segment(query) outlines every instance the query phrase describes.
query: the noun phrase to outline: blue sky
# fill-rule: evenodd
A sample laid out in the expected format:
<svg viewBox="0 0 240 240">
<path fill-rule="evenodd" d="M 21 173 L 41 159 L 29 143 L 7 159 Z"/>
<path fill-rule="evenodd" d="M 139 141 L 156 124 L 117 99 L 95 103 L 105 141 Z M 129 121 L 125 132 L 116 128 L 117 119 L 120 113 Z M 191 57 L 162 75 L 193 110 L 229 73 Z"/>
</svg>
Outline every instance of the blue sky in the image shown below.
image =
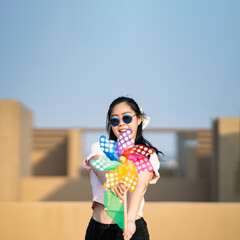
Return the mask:
<svg viewBox="0 0 240 240">
<path fill-rule="evenodd" d="M 121 0 L 97 1 L 86 0 L 66 1 L 26 1 L 1 0 L 0 5 L 0 99 L 17 99 L 34 112 L 34 126 L 39 127 L 104 127 L 107 110 L 112 100 L 121 95 L 133 97 L 151 118 L 149 127 L 192 128 L 210 128 L 214 117 L 239 117 L 240 102 L 240 1 L 209 0 L 195 1 L 190 0 L 146 1 Z"/>
</svg>

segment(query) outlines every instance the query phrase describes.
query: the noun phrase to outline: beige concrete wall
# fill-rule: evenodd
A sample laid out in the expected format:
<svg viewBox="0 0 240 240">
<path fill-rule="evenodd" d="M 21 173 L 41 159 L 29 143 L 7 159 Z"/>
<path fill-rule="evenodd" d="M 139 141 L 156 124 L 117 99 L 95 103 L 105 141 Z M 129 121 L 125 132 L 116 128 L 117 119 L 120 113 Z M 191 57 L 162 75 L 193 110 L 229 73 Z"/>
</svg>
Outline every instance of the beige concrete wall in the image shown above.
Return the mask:
<svg viewBox="0 0 240 240">
<path fill-rule="evenodd" d="M 23 176 L 29 176 L 31 172 L 30 165 L 31 132 L 32 128 L 32 116 L 31 111 L 24 106 L 18 102 L 13 100 L 0 100 L 0 167 L 1 171 L 0 178 L 0 201 L 13 201 L 18 200 L 20 195 L 19 191 L 20 177 Z"/>
<path fill-rule="evenodd" d="M 144 216 L 147 222 L 150 233 L 150 240 L 159 240 L 163 239 L 172 240 L 224 240 L 229 239 L 234 240 L 238 240 L 240 235 L 240 230 L 239 226 L 240 218 L 240 204 L 235 203 L 173 203 L 164 202 L 160 203 L 145 203 Z M 9 203 L 0 203 L 0 239 L 7 240 L 46 240 L 84 240 L 85 231 L 91 214 L 91 202 L 37 202 L 19 203 L 15 202 Z"/>
<path fill-rule="evenodd" d="M 92 197 L 91 188 L 89 177 L 85 177 L 76 179 L 63 177 L 29 177 L 21 179 L 21 201 L 90 201 Z M 179 201 L 209 201 L 209 182 L 205 179 L 192 179 L 160 178 L 160 180 L 155 184 L 150 185 L 145 195 L 146 200 L 151 201 L 176 201 L 176 199 Z"/>
<path fill-rule="evenodd" d="M 23 104 L 19 105 L 19 127 L 20 125 L 19 132 L 19 147 L 20 145 L 19 151 L 20 163 L 21 163 L 19 167 L 20 175 L 22 177 L 31 176 L 32 172 L 31 163 L 31 158 L 32 138 L 32 133 L 33 119 L 31 110 L 30 110 L 23 105 L 21 105 Z"/>
<path fill-rule="evenodd" d="M 31 158 L 31 162 L 33 170 L 33 176 L 67 176 L 67 170 L 68 160 L 67 158 L 68 148 L 67 144 L 68 140 L 68 130 L 64 129 L 33 129 L 33 140 Z"/>
<path fill-rule="evenodd" d="M 21 181 L 21 195 L 20 197 L 21 201 L 79 201 L 79 200 L 83 201 L 87 201 L 91 200 L 92 195 L 90 182 L 89 178 L 82 178 L 74 179 L 76 178 L 58 177 L 32 177 L 28 178 L 23 178 Z"/>
<path fill-rule="evenodd" d="M 88 130 L 72 129 L 55 129 L 35 130 L 35 140 L 32 142 L 32 112 L 16 100 L 0 100 L 0 201 L 14 201 L 18 200 L 27 201 L 36 201 L 43 200 L 47 201 L 90 200 L 91 196 L 88 172 L 83 169 L 81 165 L 83 155 L 82 150 L 82 132 Z M 148 189 L 146 196 L 147 200 L 156 201 L 207 201 L 211 200 L 230 201 L 240 201 L 240 159 L 239 118 L 222 118 L 217 119 L 215 141 L 217 156 L 213 162 L 211 170 L 209 166 L 211 152 L 211 137 L 208 131 L 181 131 L 178 136 L 182 138 L 179 147 L 184 149 L 184 141 L 187 139 L 197 139 L 199 144 L 197 148 L 190 148 L 185 151 L 179 152 L 180 158 L 184 161 L 180 162 L 181 178 L 161 178 L 157 184 Z M 31 172 L 31 165 L 35 171 L 35 175 L 44 176 L 50 176 L 48 177 L 30 178 Z M 30 154 L 32 145 L 36 148 L 31 158 Z M 213 176 L 211 180 L 208 176 Z"/>
<path fill-rule="evenodd" d="M 204 179 L 195 179 L 173 178 L 160 178 L 156 184 L 149 185 L 145 195 L 146 200 L 149 201 L 208 201 L 210 200 L 209 191 L 209 184 L 208 180 Z"/>
<path fill-rule="evenodd" d="M 217 142 L 218 146 L 218 154 L 217 152 L 218 158 L 218 166 L 217 170 L 218 178 L 218 201 L 240 201 L 240 177 L 239 179 L 240 173 L 240 129 L 239 131 L 240 123 L 240 118 L 219 118 L 218 121 L 218 131 L 217 129 L 218 138 Z"/>
<path fill-rule="evenodd" d="M 188 130 L 177 133 L 177 157 L 179 166 L 177 170 L 177 176 L 186 178 L 190 179 L 205 178 L 209 179 L 210 174 L 209 169 L 211 165 L 212 157 L 212 132 L 209 130 L 203 130 L 187 131 Z"/>
<path fill-rule="evenodd" d="M 20 147 L 19 152 L 20 164 L 19 169 L 21 178 L 22 177 L 31 176 L 32 172 L 31 163 L 31 157 L 32 137 L 32 128 L 34 120 L 33 117 L 32 111 L 24 105 L 20 103 L 19 106 L 19 119 L 20 117 L 19 124 L 20 125 L 19 132 L 19 136 L 20 134 L 19 141 L 19 145 Z"/>
<path fill-rule="evenodd" d="M 235 240 L 239 239 L 240 233 L 239 223 L 240 217 L 240 204 L 208 203 L 169 203 L 147 203 L 144 210 L 144 214 L 148 224 L 151 236 L 151 240 L 162 240 L 160 239 L 175 240 L 226 240 L 228 239 Z"/>
<path fill-rule="evenodd" d="M 33 144 L 31 156 L 32 157 L 31 162 L 34 176 L 62 176 L 74 178 L 78 178 L 80 170 L 80 164 L 82 161 L 82 131 L 79 129 L 33 129 Z"/>
<path fill-rule="evenodd" d="M 78 178 L 79 176 L 80 169 L 82 165 L 83 158 L 82 145 L 82 131 L 78 129 L 70 129 L 68 133 L 68 152 L 67 171 L 67 176 L 73 178 Z"/>
</svg>

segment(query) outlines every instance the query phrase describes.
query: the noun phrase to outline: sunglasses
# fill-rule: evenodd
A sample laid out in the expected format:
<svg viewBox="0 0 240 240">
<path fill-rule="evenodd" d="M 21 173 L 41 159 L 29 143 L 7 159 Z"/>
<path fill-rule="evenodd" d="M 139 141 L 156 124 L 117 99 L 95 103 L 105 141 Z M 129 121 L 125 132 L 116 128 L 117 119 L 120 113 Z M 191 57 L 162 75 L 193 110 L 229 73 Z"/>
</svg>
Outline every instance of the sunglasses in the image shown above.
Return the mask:
<svg viewBox="0 0 240 240">
<path fill-rule="evenodd" d="M 123 115 L 122 119 L 124 123 L 128 124 L 132 122 L 132 118 L 137 115 L 133 115 L 133 116 L 129 114 L 124 114 L 126 115 Z M 121 120 L 117 117 L 112 117 L 110 120 L 110 124 L 113 126 L 118 126 L 120 121 Z"/>
</svg>

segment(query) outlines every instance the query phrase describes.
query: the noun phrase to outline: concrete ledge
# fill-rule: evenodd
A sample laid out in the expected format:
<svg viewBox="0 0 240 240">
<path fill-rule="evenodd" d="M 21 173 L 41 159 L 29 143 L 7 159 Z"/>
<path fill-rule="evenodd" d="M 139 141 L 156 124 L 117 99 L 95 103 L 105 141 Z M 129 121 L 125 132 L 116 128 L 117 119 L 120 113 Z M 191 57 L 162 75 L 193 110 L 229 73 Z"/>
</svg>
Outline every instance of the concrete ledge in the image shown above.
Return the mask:
<svg viewBox="0 0 240 240">
<path fill-rule="evenodd" d="M 21 178 L 21 189 L 20 200 L 23 201 L 90 201 L 92 196 L 90 182 L 88 177 L 77 178 L 59 177 L 30 177 L 26 178 Z M 210 201 L 209 190 L 209 182 L 205 179 L 192 179 L 170 178 L 161 178 L 157 184 L 153 184 L 149 186 L 144 198 L 148 201 L 173 201 L 177 199 L 180 201 Z M 87 174 L 89 175 L 89 171 Z"/>
<path fill-rule="evenodd" d="M 158 240 L 162 239 L 173 240 L 224 240 L 229 239 L 234 240 L 238 240 L 240 235 L 240 230 L 239 226 L 240 218 L 240 203 L 184 203 L 178 202 L 174 203 L 164 202 L 149 202 L 145 204 L 144 215 L 147 222 L 152 240 Z M 9 240 L 46 240 L 83 240 L 86 228 L 91 215 L 91 202 L 0 202 L 0 223 L 1 227 L 0 234 L 0 239 Z"/>
<path fill-rule="evenodd" d="M 90 183 L 89 178 L 77 178 L 79 179 L 64 177 L 31 177 L 27 178 L 21 178 L 21 193 L 20 197 L 21 201 L 80 201 L 89 201 L 92 196 L 91 187 Z"/>
<path fill-rule="evenodd" d="M 188 203 L 184 202 L 170 203 L 161 203 L 147 203 L 144 210 L 145 218 L 148 223 L 149 230 L 151 235 L 151 240 L 177 240 L 226 240 L 228 239 L 235 240 L 239 239 L 240 233 L 239 223 L 240 219 L 240 203 Z"/>
</svg>

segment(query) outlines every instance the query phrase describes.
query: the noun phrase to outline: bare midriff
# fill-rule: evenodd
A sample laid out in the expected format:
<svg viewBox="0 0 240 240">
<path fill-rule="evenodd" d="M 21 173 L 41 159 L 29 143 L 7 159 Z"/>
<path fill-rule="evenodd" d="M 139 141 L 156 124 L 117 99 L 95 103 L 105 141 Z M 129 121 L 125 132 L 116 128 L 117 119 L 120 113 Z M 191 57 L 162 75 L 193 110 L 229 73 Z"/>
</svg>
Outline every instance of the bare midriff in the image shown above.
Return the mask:
<svg viewBox="0 0 240 240">
<path fill-rule="evenodd" d="M 94 220 L 104 224 L 115 224 L 115 221 L 114 221 L 108 216 L 106 211 L 104 205 L 96 202 L 94 204 L 93 214 L 92 216 Z M 136 220 L 140 218 L 141 218 L 141 216 L 137 216 Z"/>
</svg>

